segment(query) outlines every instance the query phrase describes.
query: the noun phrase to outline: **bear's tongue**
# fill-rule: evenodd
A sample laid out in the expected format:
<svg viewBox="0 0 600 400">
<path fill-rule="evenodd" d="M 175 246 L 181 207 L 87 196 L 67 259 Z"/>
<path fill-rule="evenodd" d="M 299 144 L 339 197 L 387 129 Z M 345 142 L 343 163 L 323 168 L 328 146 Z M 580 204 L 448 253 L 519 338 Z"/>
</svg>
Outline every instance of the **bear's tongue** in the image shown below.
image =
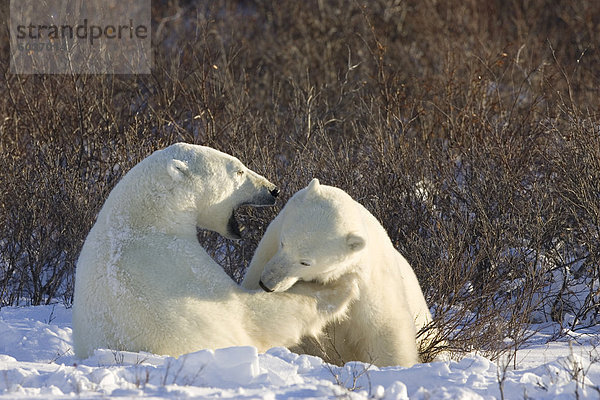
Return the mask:
<svg viewBox="0 0 600 400">
<path fill-rule="evenodd" d="M 233 210 L 230 217 L 227 225 L 229 237 L 233 239 L 241 239 L 241 229 L 236 218 L 235 214 L 235 210 Z"/>
</svg>

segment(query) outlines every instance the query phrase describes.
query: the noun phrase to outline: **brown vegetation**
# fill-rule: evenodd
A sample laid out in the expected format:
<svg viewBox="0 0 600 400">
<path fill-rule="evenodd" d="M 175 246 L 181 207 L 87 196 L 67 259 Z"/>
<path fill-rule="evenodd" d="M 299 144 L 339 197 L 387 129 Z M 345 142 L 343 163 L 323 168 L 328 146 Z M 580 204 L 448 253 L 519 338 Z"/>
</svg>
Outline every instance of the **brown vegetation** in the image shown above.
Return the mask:
<svg viewBox="0 0 600 400">
<path fill-rule="evenodd" d="M 522 343 L 527 322 L 555 321 L 575 327 L 598 322 L 600 263 L 600 74 L 600 10 L 594 0 L 572 1 L 379 0 L 370 2 L 330 0 L 276 2 L 262 1 L 170 1 L 153 1 L 154 66 L 152 75 L 124 76 L 11 75 L 8 71 L 9 49 L 4 45 L 0 62 L 0 221 L 0 305 L 71 301 L 76 257 L 105 197 L 121 175 L 150 152 L 179 140 L 204 144 L 232 154 L 283 188 L 278 208 L 244 211 L 245 240 L 233 243 L 205 231 L 198 236 L 231 276 L 239 280 L 266 225 L 289 196 L 315 178 L 348 191 L 383 223 L 393 242 L 415 268 L 430 303 L 436 306 L 436 322 L 453 350 L 479 349 L 494 354 Z M 1 43 L 6 43 L 6 28 L 0 32 Z M 5 22 L 8 9 L 5 3 L 1 11 Z"/>
</svg>

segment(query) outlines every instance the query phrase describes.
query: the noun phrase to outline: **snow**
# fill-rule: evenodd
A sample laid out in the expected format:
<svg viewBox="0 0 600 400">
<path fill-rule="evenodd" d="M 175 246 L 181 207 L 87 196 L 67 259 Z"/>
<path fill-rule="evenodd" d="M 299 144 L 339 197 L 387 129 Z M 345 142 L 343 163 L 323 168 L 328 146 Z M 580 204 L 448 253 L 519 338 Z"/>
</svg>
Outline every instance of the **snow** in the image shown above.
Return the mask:
<svg viewBox="0 0 600 400">
<path fill-rule="evenodd" d="M 158 399 L 213 398 L 257 399 L 338 398 L 365 399 L 501 399 L 503 394 L 505 399 L 600 399 L 600 328 L 596 327 L 580 332 L 568 332 L 566 338 L 552 341 L 554 333 L 550 326 L 535 334 L 528 348 L 517 351 L 516 357 L 495 363 L 479 355 L 470 355 L 458 361 L 446 361 L 415 365 L 411 368 L 394 367 L 380 368 L 352 361 L 343 367 L 332 366 L 315 357 L 295 354 L 284 348 L 274 348 L 261 355 L 252 347 L 236 347 L 214 350 L 203 350 L 176 358 L 144 353 L 135 353 L 103 349 L 97 351 L 90 359 L 76 360 L 72 352 L 71 310 L 59 304 L 50 306 L 26 307 L 5 307 L 0 310 L 0 398 L 13 399 L 37 398 L 56 399 L 75 397 L 84 399 L 141 397 Z"/>
</svg>

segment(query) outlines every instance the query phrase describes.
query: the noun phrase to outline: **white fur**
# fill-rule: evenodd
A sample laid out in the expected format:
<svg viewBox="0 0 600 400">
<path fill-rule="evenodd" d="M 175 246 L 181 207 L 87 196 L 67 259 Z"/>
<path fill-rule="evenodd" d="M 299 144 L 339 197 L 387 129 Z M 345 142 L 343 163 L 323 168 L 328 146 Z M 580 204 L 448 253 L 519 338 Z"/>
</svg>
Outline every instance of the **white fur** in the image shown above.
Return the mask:
<svg viewBox="0 0 600 400">
<path fill-rule="evenodd" d="M 246 288 L 258 288 L 260 283 L 267 289 L 277 292 L 285 291 L 299 280 L 327 282 L 338 281 L 341 275 L 352 271 L 359 276 L 360 299 L 352 304 L 347 319 L 330 325 L 327 329 L 327 334 L 318 338 L 319 350 L 306 341 L 301 350 L 323 356 L 330 361 L 337 363 L 354 360 L 373 363 L 379 366 L 397 365 L 410 366 L 418 361 L 415 331 L 431 321 L 431 315 L 414 272 L 406 260 L 393 246 L 387 234 L 379 222 L 361 205 L 340 189 L 320 184 L 315 178 L 309 186 L 296 193 L 269 226 L 256 251 L 242 283 Z"/>
<path fill-rule="evenodd" d="M 236 158 L 207 147 L 184 144 L 175 144 L 163 150 L 155 152 L 129 171 L 111 192 L 85 242 L 78 261 L 74 297 L 73 324 L 75 354 L 81 358 L 87 357 L 97 348 L 150 352 L 174 356 L 204 348 L 217 348 L 238 345 L 252 345 L 263 351 L 273 346 L 288 346 L 298 342 L 302 335 L 319 332 L 327 322 L 343 315 L 350 301 L 357 295 L 356 282 L 352 279 L 326 286 L 314 283 L 296 285 L 291 291 L 275 295 L 262 292 L 251 293 L 237 286 L 207 254 L 197 241 L 196 227 L 214 230 L 226 236 L 236 238 L 238 233 L 231 225 L 232 210 L 243 204 L 265 205 L 274 204 L 273 185 L 261 176 L 248 169 Z"/>
</svg>

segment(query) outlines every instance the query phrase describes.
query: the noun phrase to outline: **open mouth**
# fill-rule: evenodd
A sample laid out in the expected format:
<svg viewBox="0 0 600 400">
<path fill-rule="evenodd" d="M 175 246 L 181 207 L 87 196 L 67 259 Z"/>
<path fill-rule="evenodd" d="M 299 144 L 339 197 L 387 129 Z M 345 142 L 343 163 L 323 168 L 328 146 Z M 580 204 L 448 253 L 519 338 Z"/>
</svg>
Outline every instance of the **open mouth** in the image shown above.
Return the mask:
<svg viewBox="0 0 600 400">
<path fill-rule="evenodd" d="M 236 214 L 240 208 L 247 206 L 259 207 L 264 206 L 270 206 L 274 204 L 279 191 L 278 189 L 273 189 L 267 196 L 261 195 L 261 197 L 254 199 L 250 201 L 243 202 L 235 207 L 232 211 L 227 224 L 227 234 L 230 239 L 241 239 L 242 235 L 241 231 L 244 231 L 245 227 L 239 224 Z"/>
<path fill-rule="evenodd" d="M 241 232 L 244 228 L 240 226 L 240 225 L 237 220 L 236 215 L 236 209 L 233 209 L 227 225 L 228 236 L 232 239 L 241 239 Z"/>
</svg>

